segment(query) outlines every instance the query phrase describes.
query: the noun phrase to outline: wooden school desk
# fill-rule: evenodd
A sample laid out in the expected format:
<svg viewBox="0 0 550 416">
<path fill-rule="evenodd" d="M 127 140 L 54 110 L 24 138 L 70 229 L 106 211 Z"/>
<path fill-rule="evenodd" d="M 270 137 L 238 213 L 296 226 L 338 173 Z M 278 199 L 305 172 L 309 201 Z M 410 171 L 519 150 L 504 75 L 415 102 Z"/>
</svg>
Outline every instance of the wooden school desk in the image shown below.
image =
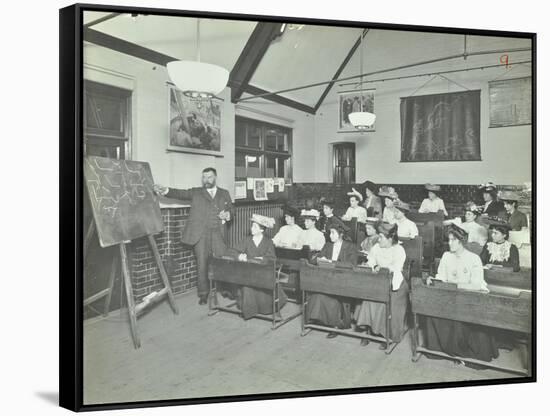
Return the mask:
<svg viewBox="0 0 550 416">
<path fill-rule="evenodd" d="M 279 295 L 279 288 L 281 284 L 279 275 L 280 267 L 276 269 L 276 264 L 275 260 L 258 260 L 252 259 L 243 262 L 226 256 L 220 258 L 216 257 L 212 258 L 210 263 L 212 272 L 210 278 L 209 315 L 214 315 L 220 311 L 224 311 L 239 314 L 243 313 L 237 306 L 236 300 L 224 306 L 218 304 L 217 289 L 217 283 L 220 282 L 250 287 L 258 289 L 266 289 L 272 291 L 273 297 L 273 313 L 269 315 L 257 315 L 254 317 L 272 321 L 272 329 L 276 329 L 286 323 L 300 315 L 301 311 L 285 318 L 282 317 L 281 312 Z"/>
<path fill-rule="evenodd" d="M 306 335 L 312 330 L 317 330 L 336 333 L 357 338 L 364 338 L 386 344 L 385 354 L 390 354 L 397 344 L 389 338 L 391 313 L 391 286 L 392 276 L 388 269 L 382 268 L 377 274 L 366 268 L 362 267 L 346 268 L 341 268 L 334 264 L 318 266 L 303 261 L 300 273 L 303 297 L 302 304 L 302 336 Z M 308 297 L 312 293 L 319 293 L 339 297 L 378 302 L 386 304 L 386 336 L 382 337 L 369 334 L 340 329 L 317 324 L 308 323 L 307 310 Z"/>
<path fill-rule="evenodd" d="M 530 356 L 524 369 L 501 366 L 492 362 L 449 355 L 440 351 L 431 350 L 419 345 L 418 326 L 418 315 L 453 320 L 523 333 L 527 335 L 528 345 L 527 351 L 531 351 L 529 347 L 531 334 L 531 291 L 522 291 L 515 295 L 509 295 L 461 290 L 454 284 L 434 281 L 434 285 L 429 286 L 420 278 L 413 278 L 412 281 L 410 297 L 414 323 L 412 334 L 413 354 L 412 361 L 417 362 L 423 352 L 454 360 L 460 360 L 516 374 L 530 375 Z"/>
</svg>

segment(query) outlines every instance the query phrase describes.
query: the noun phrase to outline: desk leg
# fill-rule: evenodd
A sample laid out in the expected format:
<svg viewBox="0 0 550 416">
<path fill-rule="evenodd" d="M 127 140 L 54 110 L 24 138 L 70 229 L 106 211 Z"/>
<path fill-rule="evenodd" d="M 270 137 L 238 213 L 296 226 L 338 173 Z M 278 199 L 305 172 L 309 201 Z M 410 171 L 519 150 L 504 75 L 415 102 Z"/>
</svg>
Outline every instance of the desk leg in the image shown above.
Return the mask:
<svg viewBox="0 0 550 416">
<path fill-rule="evenodd" d="M 411 335 L 412 339 L 412 349 L 413 347 L 412 356 L 412 362 L 416 362 L 420 359 L 421 355 L 417 352 L 418 342 L 419 342 L 418 337 L 418 317 L 416 313 L 414 313 L 413 316 L 413 330 Z"/>
<path fill-rule="evenodd" d="M 210 291 L 209 295 L 208 304 L 209 309 L 208 316 L 212 316 L 218 313 L 220 311 L 216 308 L 218 308 L 217 287 L 216 283 L 214 280 L 210 279 Z"/>
<path fill-rule="evenodd" d="M 138 333 L 137 328 L 137 319 L 134 300 L 131 280 L 130 273 L 128 266 L 127 254 L 126 247 L 124 243 L 119 243 L 120 251 L 121 265 L 124 279 L 126 296 L 127 300 L 131 331 L 134 345 L 135 349 L 140 347 L 140 342 Z"/>
<path fill-rule="evenodd" d="M 310 331 L 311 333 L 311 328 L 306 329 L 307 319 L 307 310 L 308 298 L 307 293 L 306 291 L 302 291 L 302 302 L 301 309 L 302 307 L 301 328 L 301 336 L 306 336 Z"/>
</svg>

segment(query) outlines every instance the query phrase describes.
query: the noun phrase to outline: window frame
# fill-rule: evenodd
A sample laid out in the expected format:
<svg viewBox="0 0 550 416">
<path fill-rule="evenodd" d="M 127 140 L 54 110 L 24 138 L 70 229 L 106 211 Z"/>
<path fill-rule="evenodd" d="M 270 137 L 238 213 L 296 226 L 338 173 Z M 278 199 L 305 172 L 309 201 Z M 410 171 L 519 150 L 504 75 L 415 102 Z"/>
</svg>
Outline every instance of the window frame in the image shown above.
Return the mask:
<svg viewBox="0 0 550 416">
<path fill-rule="evenodd" d="M 278 178 L 278 163 L 276 163 L 274 176 L 266 176 L 267 162 L 267 157 L 271 156 L 284 159 L 284 164 L 285 174 L 284 179 L 286 184 L 292 184 L 293 179 L 292 172 L 292 145 L 293 129 L 289 127 L 263 121 L 247 117 L 236 115 L 235 118 L 235 169 L 237 168 L 236 160 L 238 155 L 245 156 L 255 155 L 259 157 L 260 170 L 261 176 L 250 176 L 248 173 L 248 167 L 245 160 L 245 176 L 238 176 L 236 170 L 235 171 L 235 180 L 246 180 L 247 177 L 274 178 Z M 281 130 L 287 135 L 286 151 L 266 149 L 266 131 L 273 128 Z M 247 146 L 249 126 L 260 127 L 260 148 Z M 239 122 L 245 126 L 245 145 L 241 145 L 237 144 L 237 133 Z"/>
</svg>

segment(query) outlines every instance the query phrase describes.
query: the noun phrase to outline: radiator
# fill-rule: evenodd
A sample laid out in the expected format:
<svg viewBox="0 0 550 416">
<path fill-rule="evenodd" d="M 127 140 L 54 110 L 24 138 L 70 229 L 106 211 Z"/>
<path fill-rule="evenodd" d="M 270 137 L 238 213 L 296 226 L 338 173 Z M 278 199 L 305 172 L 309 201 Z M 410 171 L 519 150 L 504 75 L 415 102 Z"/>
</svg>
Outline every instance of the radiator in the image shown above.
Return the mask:
<svg viewBox="0 0 550 416">
<path fill-rule="evenodd" d="M 284 204 L 280 203 L 267 203 L 263 204 L 238 205 L 234 207 L 234 217 L 232 222 L 231 220 L 228 230 L 228 243 L 230 247 L 232 247 L 247 236 L 250 235 L 251 218 L 253 214 L 258 214 L 274 218 L 276 223 L 273 229 L 267 229 L 265 233 L 267 237 L 271 238 L 278 232 L 283 214 L 283 208 Z"/>
</svg>

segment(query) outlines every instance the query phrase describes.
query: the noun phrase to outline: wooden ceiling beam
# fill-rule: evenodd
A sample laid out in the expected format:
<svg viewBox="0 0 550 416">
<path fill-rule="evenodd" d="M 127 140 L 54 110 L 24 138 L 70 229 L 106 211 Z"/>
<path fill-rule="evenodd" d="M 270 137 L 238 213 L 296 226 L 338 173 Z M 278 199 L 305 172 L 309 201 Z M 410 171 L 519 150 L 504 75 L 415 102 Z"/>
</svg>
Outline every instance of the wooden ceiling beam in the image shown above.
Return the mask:
<svg viewBox="0 0 550 416">
<path fill-rule="evenodd" d="M 234 66 L 229 77 L 231 88 L 231 101 L 234 103 L 241 97 L 270 45 L 273 40 L 282 34 L 281 30 L 282 24 L 278 23 L 264 22 L 259 22 L 255 27 Z"/>
<path fill-rule="evenodd" d="M 330 91 L 349 62 L 358 48 L 361 44 L 361 39 L 364 39 L 369 29 L 364 29 L 361 35 L 354 44 L 345 58 L 335 73 L 332 79 L 333 81 L 329 83 L 320 97 L 314 108 L 316 112 L 317 111 Z"/>
</svg>

